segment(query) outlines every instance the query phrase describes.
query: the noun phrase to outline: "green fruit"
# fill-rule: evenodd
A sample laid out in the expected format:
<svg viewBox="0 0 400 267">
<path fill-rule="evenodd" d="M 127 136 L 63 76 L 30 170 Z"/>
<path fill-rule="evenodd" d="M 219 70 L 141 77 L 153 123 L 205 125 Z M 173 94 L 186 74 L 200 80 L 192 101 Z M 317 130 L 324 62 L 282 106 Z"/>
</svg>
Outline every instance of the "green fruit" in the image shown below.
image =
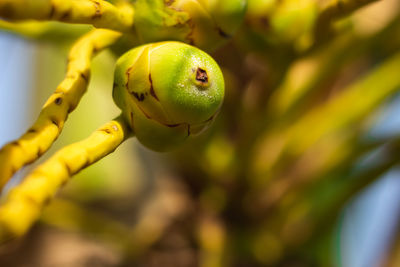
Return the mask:
<svg viewBox="0 0 400 267">
<path fill-rule="evenodd" d="M 157 151 L 164 151 L 172 149 L 186 140 L 190 135 L 199 133 L 209 126 L 221 106 L 224 95 L 224 82 L 222 73 L 216 62 L 207 54 L 197 48 L 183 43 L 170 41 L 140 46 L 129 51 L 118 60 L 115 73 L 113 96 L 115 102 L 119 106 L 139 141 L 146 146 Z"/>
<path fill-rule="evenodd" d="M 232 37 L 243 21 L 246 9 L 246 0 L 138 0 L 133 2 L 135 9 L 135 31 L 140 41 L 146 43 L 167 40 L 175 40 L 185 42 L 198 47 L 206 51 L 210 51 L 214 50 L 223 44 Z"/>
</svg>

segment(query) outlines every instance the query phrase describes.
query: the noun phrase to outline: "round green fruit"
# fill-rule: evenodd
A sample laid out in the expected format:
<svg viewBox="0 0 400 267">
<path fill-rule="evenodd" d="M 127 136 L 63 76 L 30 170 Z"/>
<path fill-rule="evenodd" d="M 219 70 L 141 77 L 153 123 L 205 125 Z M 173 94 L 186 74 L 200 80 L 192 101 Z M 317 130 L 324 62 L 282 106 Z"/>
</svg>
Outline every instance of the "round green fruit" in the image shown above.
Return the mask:
<svg viewBox="0 0 400 267">
<path fill-rule="evenodd" d="M 115 102 L 121 109 L 125 117 L 139 141 L 151 149 L 158 151 L 166 151 L 174 148 L 185 141 L 190 135 L 197 134 L 208 127 L 221 107 L 224 95 L 224 82 L 222 73 L 218 65 L 209 55 L 197 48 L 183 43 L 170 41 L 144 45 L 130 50 L 118 60 L 115 73 L 113 96 Z"/>
<path fill-rule="evenodd" d="M 139 40 L 144 43 L 161 41 L 166 40 L 173 40 L 185 42 L 202 49 L 206 51 L 212 51 L 220 47 L 228 41 L 236 32 L 242 23 L 245 15 L 247 4 L 247 0 L 141 0 L 137 0 L 132 3 L 136 11 L 135 16 L 135 32 Z"/>
</svg>

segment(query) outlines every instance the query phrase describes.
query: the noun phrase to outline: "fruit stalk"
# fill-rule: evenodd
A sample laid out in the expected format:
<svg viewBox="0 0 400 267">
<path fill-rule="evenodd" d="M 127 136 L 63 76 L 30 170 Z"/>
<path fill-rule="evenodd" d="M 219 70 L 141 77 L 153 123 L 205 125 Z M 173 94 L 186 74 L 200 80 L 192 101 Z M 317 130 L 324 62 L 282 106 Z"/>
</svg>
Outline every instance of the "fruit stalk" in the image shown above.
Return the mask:
<svg viewBox="0 0 400 267">
<path fill-rule="evenodd" d="M 0 0 L 0 17 L 12 20 L 26 20 L 30 19 L 44 21 L 59 21 L 68 23 L 91 24 L 98 28 L 105 28 L 120 31 L 130 31 L 133 24 L 134 12 L 132 6 L 127 3 L 119 6 L 115 6 L 107 1 L 99 0 Z"/>
<path fill-rule="evenodd" d="M 70 177 L 114 151 L 122 142 L 133 135 L 129 127 L 120 116 L 99 128 L 86 139 L 63 148 L 28 175 L 22 183 L 11 190 L 0 208 L 0 243 L 4 242 L 13 237 L 23 235 L 38 218 L 43 207 L 69 179 Z"/>
<path fill-rule="evenodd" d="M 70 51 L 68 61 L 67 72 L 65 78 L 50 97 L 42 108 L 38 118 L 25 134 L 18 139 L 7 144 L 0 150 L 0 189 L 4 186 L 13 174 L 21 168 L 26 165 L 33 162 L 46 152 L 59 135 L 67 118 L 68 114 L 74 110 L 87 88 L 89 79 L 90 65 L 91 58 L 98 52 L 113 44 L 122 34 L 108 30 L 99 29 L 92 31 L 85 35 L 74 44 Z"/>
</svg>

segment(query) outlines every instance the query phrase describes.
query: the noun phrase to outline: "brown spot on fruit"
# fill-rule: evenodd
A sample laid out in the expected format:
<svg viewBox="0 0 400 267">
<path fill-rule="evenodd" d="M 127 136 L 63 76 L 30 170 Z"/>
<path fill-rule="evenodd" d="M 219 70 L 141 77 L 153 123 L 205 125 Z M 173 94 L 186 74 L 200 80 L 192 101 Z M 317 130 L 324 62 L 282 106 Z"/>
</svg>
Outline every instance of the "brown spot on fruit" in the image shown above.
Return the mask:
<svg viewBox="0 0 400 267">
<path fill-rule="evenodd" d="M 19 142 L 17 141 L 13 141 L 9 144 L 15 146 L 19 146 Z"/>
<path fill-rule="evenodd" d="M 56 126 L 59 128 L 59 121 L 55 118 L 50 118 L 51 122 Z"/>
<path fill-rule="evenodd" d="M 85 79 L 85 82 L 88 82 L 88 76 L 83 73 L 80 73 L 80 77 L 81 76 L 84 81 Z"/>
<path fill-rule="evenodd" d="M 92 19 L 98 18 L 102 16 L 101 10 L 101 6 L 99 2 L 95 1 L 93 1 L 93 2 L 95 9 L 95 13 L 92 17 Z"/>
<path fill-rule="evenodd" d="M 99 130 L 108 134 L 112 134 L 111 133 L 110 129 L 106 128 L 102 129 Z"/>
<path fill-rule="evenodd" d="M 208 82 L 208 76 L 206 70 L 205 70 L 201 68 L 197 68 L 196 73 L 196 80 L 203 84 L 209 83 Z"/>
<path fill-rule="evenodd" d="M 59 97 L 57 98 L 56 98 L 54 102 L 55 102 L 56 105 L 61 105 L 63 100 L 61 99 L 63 98 Z"/>
<path fill-rule="evenodd" d="M 140 102 L 144 101 L 145 97 L 144 93 L 130 92 L 136 99 Z"/>
</svg>

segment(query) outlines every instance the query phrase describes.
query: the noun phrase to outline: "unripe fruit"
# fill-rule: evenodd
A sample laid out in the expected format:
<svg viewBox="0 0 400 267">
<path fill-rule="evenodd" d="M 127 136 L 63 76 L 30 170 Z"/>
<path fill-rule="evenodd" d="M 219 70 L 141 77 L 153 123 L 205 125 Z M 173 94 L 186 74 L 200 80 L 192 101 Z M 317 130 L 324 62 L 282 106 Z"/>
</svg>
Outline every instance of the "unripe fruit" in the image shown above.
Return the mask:
<svg viewBox="0 0 400 267">
<path fill-rule="evenodd" d="M 113 96 L 115 102 L 119 106 L 139 141 L 146 146 L 157 151 L 165 151 L 175 147 L 185 141 L 190 135 L 198 133 L 207 128 L 221 107 L 224 95 L 224 80 L 220 69 L 217 64 L 209 55 L 195 47 L 183 43 L 170 41 L 140 46 L 129 51 L 118 60 L 115 73 Z"/>
<path fill-rule="evenodd" d="M 213 51 L 232 37 L 241 24 L 245 14 L 247 0 L 142 0 L 138 0 L 133 3 L 136 11 L 135 16 L 135 31 L 142 42 L 146 43 L 167 40 L 175 40 L 185 42 L 200 48 L 206 51 Z"/>
</svg>

